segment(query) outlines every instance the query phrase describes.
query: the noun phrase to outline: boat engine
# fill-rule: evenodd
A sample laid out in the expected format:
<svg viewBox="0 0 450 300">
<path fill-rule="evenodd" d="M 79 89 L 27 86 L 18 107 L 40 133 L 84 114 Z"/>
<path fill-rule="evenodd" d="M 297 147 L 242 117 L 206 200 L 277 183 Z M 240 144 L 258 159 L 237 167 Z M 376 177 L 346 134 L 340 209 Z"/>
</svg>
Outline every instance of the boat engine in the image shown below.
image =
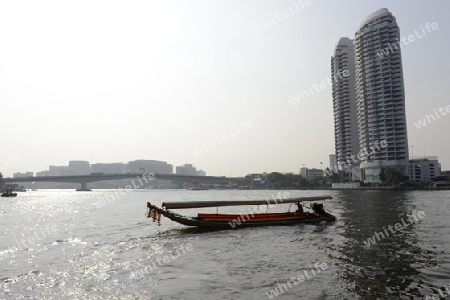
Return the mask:
<svg viewBox="0 0 450 300">
<path fill-rule="evenodd" d="M 314 212 L 320 215 L 325 215 L 326 213 L 324 209 L 323 208 L 323 204 L 319 203 L 313 203 L 312 208 Z"/>
</svg>

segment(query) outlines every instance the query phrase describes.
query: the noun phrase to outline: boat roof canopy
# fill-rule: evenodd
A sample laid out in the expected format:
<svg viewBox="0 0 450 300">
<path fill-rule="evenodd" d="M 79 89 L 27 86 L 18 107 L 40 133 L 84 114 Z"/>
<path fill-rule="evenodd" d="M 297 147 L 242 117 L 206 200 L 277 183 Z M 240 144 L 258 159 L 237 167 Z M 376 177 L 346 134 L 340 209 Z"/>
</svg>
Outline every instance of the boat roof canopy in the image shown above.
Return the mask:
<svg viewBox="0 0 450 300">
<path fill-rule="evenodd" d="M 302 197 L 286 199 L 278 199 L 256 200 L 251 200 L 229 201 L 198 201 L 178 202 L 162 203 L 162 206 L 167 209 L 178 209 L 199 208 L 208 207 L 231 206 L 256 205 L 268 205 L 275 204 L 292 203 L 299 202 L 314 201 L 334 199 L 330 196 L 316 196 L 314 197 Z"/>
</svg>

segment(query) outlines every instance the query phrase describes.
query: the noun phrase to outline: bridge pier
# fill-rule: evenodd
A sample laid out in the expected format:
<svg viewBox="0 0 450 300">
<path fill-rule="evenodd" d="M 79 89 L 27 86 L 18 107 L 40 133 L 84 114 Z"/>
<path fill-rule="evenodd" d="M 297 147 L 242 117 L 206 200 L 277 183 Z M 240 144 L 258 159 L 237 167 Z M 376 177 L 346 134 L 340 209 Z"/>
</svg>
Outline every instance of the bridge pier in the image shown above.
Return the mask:
<svg viewBox="0 0 450 300">
<path fill-rule="evenodd" d="M 87 187 L 87 183 L 85 182 L 80 182 L 81 186 L 81 188 L 75 190 L 78 191 L 90 191 L 92 190 Z"/>
</svg>

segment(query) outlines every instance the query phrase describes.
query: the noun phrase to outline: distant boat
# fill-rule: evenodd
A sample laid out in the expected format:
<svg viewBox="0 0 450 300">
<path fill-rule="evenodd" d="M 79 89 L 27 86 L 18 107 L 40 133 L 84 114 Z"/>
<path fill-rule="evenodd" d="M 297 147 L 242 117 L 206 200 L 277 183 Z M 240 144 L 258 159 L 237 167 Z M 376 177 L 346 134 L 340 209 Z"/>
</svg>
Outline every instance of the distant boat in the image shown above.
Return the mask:
<svg viewBox="0 0 450 300">
<path fill-rule="evenodd" d="M 247 227 L 260 226 L 289 225 L 301 223 L 316 223 L 324 221 L 330 222 L 335 220 L 336 217 L 324 211 L 322 203 L 313 203 L 312 207 L 312 212 L 303 212 L 303 206 L 299 203 L 309 201 L 317 201 L 331 199 L 333 198 L 329 196 L 321 196 L 317 197 L 307 197 L 273 200 L 258 200 L 236 201 L 198 201 L 180 202 L 162 203 L 162 209 L 148 202 L 147 204 L 148 210 L 148 217 L 159 223 L 161 215 L 181 224 L 206 229 L 235 229 Z M 178 214 L 171 211 L 168 209 L 184 209 L 228 206 L 265 205 L 280 204 L 291 204 L 296 203 L 298 210 L 291 212 L 291 211 L 279 213 L 256 213 L 253 211 L 248 214 L 221 214 L 215 213 L 209 214 L 199 213 L 197 217 L 189 217 Z"/>
<path fill-rule="evenodd" d="M 202 190 L 208 190 L 208 188 L 202 187 L 192 187 L 187 189 L 188 190 L 195 190 L 193 191 Z"/>
<path fill-rule="evenodd" d="M 2 192 L 1 197 L 16 197 L 17 195 L 17 193 L 13 193 L 12 190 L 13 189 L 5 189 L 3 193 Z"/>
</svg>

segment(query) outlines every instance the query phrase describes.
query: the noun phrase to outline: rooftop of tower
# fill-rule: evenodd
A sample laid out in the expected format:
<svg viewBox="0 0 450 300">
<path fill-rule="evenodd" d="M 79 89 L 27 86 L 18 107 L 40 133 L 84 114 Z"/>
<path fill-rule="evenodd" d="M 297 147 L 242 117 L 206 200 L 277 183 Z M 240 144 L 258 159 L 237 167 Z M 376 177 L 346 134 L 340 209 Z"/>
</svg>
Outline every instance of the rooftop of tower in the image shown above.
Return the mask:
<svg viewBox="0 0 450 300">
<path fill-rule="evenodd" d="M 373 12 L 366 17 L 364 18 L 359 27 L 360 28 L 364 27 L 364 25 L 374 19 L 376 19 L 381 17 L 384 15 L 392 15 L 392 13 L 386 8 L 382 8 L 378 10 L 374 12 Z"/>
<path fill-rule="evenodd" d="M 341 37 L 338 42 L 337 45 L 352 45 L 353 43 L 351 39 L 347 37 Z"/>
<path fill-rule="evenodd" d="M 337 49 L 348 48 L 353 48 L 353 40 L 352 40 L 347 37 L 341 37 L 335 47 L 335 51 L 336 53 Z M 348 46 L 346 47 L 341 47 L 343 46 Z"/>
</svg>

